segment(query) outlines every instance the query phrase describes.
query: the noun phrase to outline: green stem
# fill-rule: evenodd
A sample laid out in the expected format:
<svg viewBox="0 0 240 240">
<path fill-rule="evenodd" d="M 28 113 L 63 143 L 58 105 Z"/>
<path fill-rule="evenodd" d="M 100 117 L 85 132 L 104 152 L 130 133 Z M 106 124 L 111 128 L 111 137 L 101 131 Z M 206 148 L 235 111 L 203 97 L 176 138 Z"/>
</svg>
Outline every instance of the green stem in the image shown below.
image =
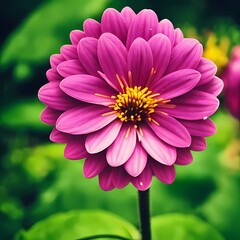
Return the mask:
<svg viewBox="0 0 240 240">
<path fill-rule="evenodd" d="M 117 235 L 107 234 L 103 234 L 99 235 L 95 235 L 87 237 L 76 239 L 79 240 L 85 240 L 100 239 L 102 238 L 107 239 L 105 238 L 109 239 L 113 239 L 126 240 L 131 240 L 128 238 L 122 237 Z"/>
<path fill-rule="evenodd" d="M 138 191 L 139 201 L 139 205 L 140 223 L 140 228 L 142 236 L 142 240 L 151 240 L 151 235 L 150 218 L 150 212 L 149 195 L 149 189 L 145 191 Z"/>
</svg>

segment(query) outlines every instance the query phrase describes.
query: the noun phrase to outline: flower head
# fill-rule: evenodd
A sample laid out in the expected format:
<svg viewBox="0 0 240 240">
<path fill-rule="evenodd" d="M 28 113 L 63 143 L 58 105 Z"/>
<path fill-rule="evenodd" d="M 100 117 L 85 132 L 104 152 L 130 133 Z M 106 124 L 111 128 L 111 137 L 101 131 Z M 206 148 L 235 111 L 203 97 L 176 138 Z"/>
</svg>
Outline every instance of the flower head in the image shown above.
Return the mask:
<svg viewBox="0 0 240 240">
<path fill-rule="evenodd" d="M 231 58 L 228 64 L 224 70 L 221 76 L 225 84 L 224 83 L 224 88 L 225 104 L 230 113 L 235 117 L 235 118 L 240 120 L 240 46 L 237 46 L 233 48 Z"/>
<path fill-rule="evenodd" d="M 208 37 L 205 48 L 203 54 L 204 57 L 209 59 L 213 61 L 216 65 L 218 70 L 218 74 L 227 64 L 229 59 L 227 54 L 229 47 L 230 43 L 230 39 L 226 36 L 221 37 L 219 43 L 220 44 L 217 44 L 217 40 L 218 40 L 215 34 L 211 32 L 208 35 Z"/>
<path fill-rule="evenodd" d="M 99 176 L 100 187 L 105 190 L 110 190 L 114 188 L 122 188 L 131 182 L 138 190 L 145 190 L 150 187 L 153 174 L 162 182 L 170 184 L 175 180 L 175 164 L 184 165 L 192 163 L 192 156 L 191 151 L 202 151 L 207 146 L 204 137 L 215 134 L 215 125 L 208 117 L 217 110 L 219 102 L 216 97 L 221 91 L 223 86 L 222 82 L 215 74 L 217 70 L 215 64 L 211 61 L 202 57 L 202 46 L 197 40 L 184 37 L 180 29 L 174 29 L 173 25 L 169 20 L 165 19 L 159 22 L 157 15 L 151 10 L 143 10 L 137 14 L 127 6 L 120 12 L 114 9 L 108 9 L 104 12 L 100 23 L 92 19 L 88 19 L 84 22 L 83 31 L 75 30 L 70 33 L 71 44 L 62 47 L 59 54 L 52 55 L 50 59 L 51 68 L 47 73 L 48 83 L 39 90 L 39 99 L 47 105 L 41 116 L 42 121 L 55 126 L 49 138 L 55 142 L 66 143 L 65 157 L 69 159 L 85 159 L 83 171 L 85 177 L 90 178 Z"/>
</svg>

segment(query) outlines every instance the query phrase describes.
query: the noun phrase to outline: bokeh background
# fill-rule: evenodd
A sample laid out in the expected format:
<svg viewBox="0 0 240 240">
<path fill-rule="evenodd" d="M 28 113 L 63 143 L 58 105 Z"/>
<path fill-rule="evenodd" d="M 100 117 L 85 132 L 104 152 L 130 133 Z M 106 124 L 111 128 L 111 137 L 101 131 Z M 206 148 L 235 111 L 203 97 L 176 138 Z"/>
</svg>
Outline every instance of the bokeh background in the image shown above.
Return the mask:
<svg viewBox="0 0 240 240">
<path fill-rule="evenodd" d="M 240 44 L 240 1 L 206 0 L 181 0 L 177 1 L 163 0 L 129 0 L 26 0 L 22 1 L 14 0 L 9 0 L 1 3 L 0 14 L 0 72 L 1 76 L 0 101 L 0 206 L 0 240 L 6 240 L 13 239 L 14 235 L 21 229 L 29 229 L 34 223 L 55 213 L 76 209 L 101 209 L 113 212 L 127 219 L 137 226 L 138 222 L 136 191 L 133 187 L 129 186 L 122 190 L 114 190 L 110 192 L 104 192 L 99 188 L 97 179 L 84 179 L 82 175 L 82 161 L 70 161 L 63 158 L 63 145 L 51 143 L 48 138 L 51 128 L 40 122 L 39 116 L 44 107 L 37 98 L 38 89 L 47 82 L 45 73 L 49 66 L 49 58 L 51 54 L 58 53 L 61 45 L 69 43 L 69 32 L 74 29 L 82 29 L 83 21 L 89 17 L 100 20 L 102 12 L 108 7 L 113 7 L 120 10 L 125 6 L 130 6 L 137 12 L 144 8 L 151 8 L 158 14 L 159 19 L 168 18 L 173 22 L 175 27 L 182 28 L 185 36 L 198 38 L 205 47 L 205 56 L 211 58 L 219 67 L 218 75 L 220 75 L 228 63 L 233 46 Z M 194 161 L 191 165 L 177 168 L 177 179 L 172 185 L 166 185 L 154 179 L 151 191 L 151 207 L 153 216 L 173 212 L 195 215 L 207 222 L 217 230 L 226 240 L 233 240 L 240 239 L 240 200 L 239 121 L 230 115 L 224 104 L 225 98 L 223 93 L 220 97 L 221 106 L 213 118 L 219 130 L 216 135 L 207 139 L 208 147 L 206 151 L 194 154 Z"/>
</svg>

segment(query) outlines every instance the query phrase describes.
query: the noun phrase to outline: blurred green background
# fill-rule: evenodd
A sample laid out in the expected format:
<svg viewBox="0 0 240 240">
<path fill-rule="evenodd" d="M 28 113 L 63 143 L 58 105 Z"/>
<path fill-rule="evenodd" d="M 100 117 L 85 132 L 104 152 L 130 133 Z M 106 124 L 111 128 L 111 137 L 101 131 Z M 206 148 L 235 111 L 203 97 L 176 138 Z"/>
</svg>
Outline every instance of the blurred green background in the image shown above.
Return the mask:
<svg viewBox="0 0 240 240">
<path fill-rule="evenodd" d="M 120 10 L 125 6 L 130 6 L 137 12 L 144 8 L 151 8 L 158 14 L 159 19 L 168 18 L 173 22 L 175 27 L 179 27 L 183 29 L 185 36 L 199 38 L 205 46 L 205 55 L 213 59 L 219 67 L 219 76 L 222 69 L 227 63 L 232 47 L 240 42 L 240 1 L 228 0 L 209 1 L 187 0 L 172 1 L 166 0 L 159 1 L 155 0 L 124 1 L 112 0 L 9 0 L 1 3 L 0 16 L 1 27 L 0 36 L 0 67 L 1 81 L 0 94 L 1 98 L 0 129 L 1 134 L 0 143 L 0 240 L 12 240 L 17 231 L 30 228 L 36 222 L 47 217 L 52 214 L 77 209 L 100 209 L 110 211 L 124 217 L 138 227 L 136 191 L 133 187 L 129 186 L 122 190 L 116 190 L 109 192 L 102 192 L 98 185 L 97 179 L 84 179 L 82 175 L 82 161 L 69 161 L 63 158 L 64 145 L 52 144 L 48 138 L 51 128 L 40 122 L 39 115 L 44 107 L 37 99 L 37 90 L 48 81 L 44 74 L 49 67 L 49 58 L 51 54 L 58 53 L 61 45 L 69 43 L 69 32 L 74 29 L 82 29 L 82 22 L 89 17 L 100 20 L 102 12 L 108 7 L 113 7 Z M 171 185 L 166 185 L 154 179 L 151 191 L 151 204 L 153 216 L 165 213 L 174 213 L 193 214 L 211 225 L 227 240 L 233 240 L 240 239 L 240 179 L 239 156 L 239 122 L 231 116 L 224 107 L 224 96 L 220 95 L 220 99 L 223 104 L 213 118 L 218 128 L 218 133 L 208 139 L 208 147 L 206 151 L 194 154 L 195 158 L 192 165 L 178 168 L 176 181 Z M 192 228 L 197 227 L 193 223 Z"/>
</svg>

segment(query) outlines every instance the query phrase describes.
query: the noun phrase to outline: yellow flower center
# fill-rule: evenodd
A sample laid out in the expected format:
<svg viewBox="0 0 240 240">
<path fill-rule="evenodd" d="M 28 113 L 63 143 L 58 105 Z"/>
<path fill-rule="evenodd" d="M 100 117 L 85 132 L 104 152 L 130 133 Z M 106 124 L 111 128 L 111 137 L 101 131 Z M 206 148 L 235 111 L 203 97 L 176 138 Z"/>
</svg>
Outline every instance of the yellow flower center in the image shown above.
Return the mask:
<svg viewBox="0 0 240 240">
<path fill-rule="evenodd" d="M 148 87 L 143 88 L 143 90 L 141 86 L 137 86 L 133 87 L 126 87 L 124 92 L 123 93 L 119 93 L 116 97 L 116 102 L 114 106 L 113 107 L 116 112 L 117 110 L 117 115 L 120 120 L 124 122 L 133 122 L 135 123 L 134 127 L 138 127 L 138 123 L 147 119 L 147 120 L 151 121 L 152 120 L 151 115 L 154 111 L 154 108 L 159 105 L 157 104 L 164 99 L 161 99 L 163 98 L 157 99 L 155 97 L 160 95 L 159 93 L 153 94 L 151 93 L 153 92 L 148 89 Z"/>
</svg>

